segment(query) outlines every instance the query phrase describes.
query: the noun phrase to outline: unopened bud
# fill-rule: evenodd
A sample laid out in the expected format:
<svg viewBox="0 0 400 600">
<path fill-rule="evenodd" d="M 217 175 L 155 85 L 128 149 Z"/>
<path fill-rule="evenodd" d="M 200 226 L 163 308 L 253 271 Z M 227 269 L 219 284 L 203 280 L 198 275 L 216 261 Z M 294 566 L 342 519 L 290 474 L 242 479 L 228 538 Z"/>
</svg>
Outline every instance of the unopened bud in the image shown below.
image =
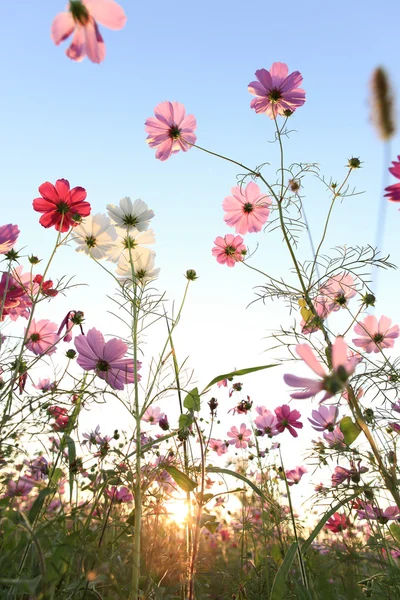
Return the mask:
<svg viewBox="0 0 400 600">
<path fill-rule="evenodd" d="M 195 270 L 191 269 L 189 269 L 188 271 L 187 269 L 185 276 L 189 281 L 193 281 L 197 279 L 198 277 Z"/>
<path fill-rule="evenodd" d="M 356 169 L 361 168 L 361 162 L 359 158 L 357 157 L 353 157 L 349 159 L 348 160 L 348 164 L 347 166 L 352 169 Z"/>
</svg>

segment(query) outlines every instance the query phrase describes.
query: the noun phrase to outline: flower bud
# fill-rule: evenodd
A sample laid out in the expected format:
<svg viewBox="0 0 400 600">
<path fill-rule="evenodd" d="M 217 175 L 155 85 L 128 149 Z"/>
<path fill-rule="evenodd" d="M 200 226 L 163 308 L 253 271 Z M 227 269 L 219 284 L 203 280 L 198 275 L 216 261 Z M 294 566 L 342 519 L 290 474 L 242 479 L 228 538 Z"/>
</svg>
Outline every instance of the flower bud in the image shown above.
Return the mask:
<svg viewBox="0 0 400 600">
<path fill-rule="evenodd" d="M 348 164 L 347 166 L 352 169 L 356 169 L 361 168 L 361 162 L 359 158 L 357 157 L 353 157 L 349 159 L 348 160 Z"/>
<path fill-rule="evenodd" d="M 72 359 L 74 359 L 75 358 L 77 353 L 76 352 L 74 349 L 68 349 L 66 353 L 67 358 Z"/>
<path fill-rule="evenodd" d="M 187 269 L 185 276 L 189 281 L 193 281 L 197 279 L 198 277 L 195 270 L 191 269 L 189 269 L 188 271 Z"/>
<path fill-rule="evenodd" d="M 375 306 L 376 297 L 371 293 L 366 293 L 363 297 L 362 299 L 365 306 Z"/>
<path fill-rule="evenodd" d="M 28 258 L 28 259 L 31 264 L 34 265 L 35 265 L 42 261 L 36 256 L 32 255 Z"/>
</svg>

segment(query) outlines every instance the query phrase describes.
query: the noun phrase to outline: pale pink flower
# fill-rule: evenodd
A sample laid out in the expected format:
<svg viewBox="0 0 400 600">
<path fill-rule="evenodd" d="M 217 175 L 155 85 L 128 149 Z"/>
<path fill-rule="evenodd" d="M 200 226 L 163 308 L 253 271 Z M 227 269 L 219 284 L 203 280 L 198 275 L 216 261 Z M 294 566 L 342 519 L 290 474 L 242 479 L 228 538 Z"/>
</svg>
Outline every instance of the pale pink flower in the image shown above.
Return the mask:
<svg viewBox="0 0 400 600">
<path fill-rule="evenodd" d="M 44 393 L 48 391 L 54 391 L 56 387 L 56 382 L 52 382 L 50 379 L 46 378 L 39 378 L 39 380 L 37 384 L 33 384 L 33 387 L 38 390 L 42 391 Z"/>
<path fill-rule="evenodd" d="M 216 452 L 219 457 L 227 452 L 227 446 L 226 442 L 219 439 L 210 438 L 209 441 L 209 448 L 215 452 Z"/>
<path fill-rule="evenodd" d="M 265 412 L 257 417 L 254 422 L 257 428 L 261 433 L 262 436 L 267 435 L 268 437 L 272 437 L 278 434 L 277 425 L 277 420 L 275 415 L 269 410 L 265 410 Z"/>
<path fill-rule="evenodd" d="M 325 302 L 328 312 L 338 311 L 342 307 L 347 306 L 349 300 L 355 296 L 357 292 L 354 286 L 354 278 L 348 273 L 343 272 L 331 277 L 320 289 L 320 294 L 326 298 Z"/>
<path fill-rule="evenodd" d="M 242 423 L 239 431 L 236 426 L 232 426 L 227 435 L 231 439 L 227 442 L 232 445 L 234 444 L 236 448 L 246 448 L 251 438 L 252 433 L 250 429 L 247 429 L 246 424 Z"/>
<path fill-rule="evenodd" d="M 105 341 L 102 333 L 93 327 L 88 331 L 87 335 L 80 335 L 75 337 L 74 344 L 79 354 L 76 362 L 86 371 L 94 370 L 99 378 L 105 380 L 112 388 L 122 390 L 125 384 L 134 383 L 134 360 L 123 358 L 128 350 L 128 346 L 116 337 L 106 342 Z M 137 360 L 137 369 L 140 369 L 141 363 Z"/>
<path fill-rule="evenodd" d="M 232 234 L 228 234 L 223 237 L 220 236 L 216 238 L 214 242 L 215 246 L 212 250 L 212 255 L 215 256 L 220 264 L 225 264 L 229 267 L 234 267 L 236 263 L 242 261 L 247 250 L 245 245 L 243 243 L 244 239 L 240 236 L 235 236 Z"/>
<path fill-rule="evenodd" d="M 301 416 L 300 412 L 297 410 L 292 411 L 288 405 L 282 405 L 274 410 L 276 417 L 277 422 L 276 427 L 278 433 L 283 433 L 286 428 L 293 437 L 298 437 L 298 433 L 296 432 L 295 428 L 303 428 L 303 424 L 298 420 Z"/>
<path fill-rule="evenodd" d="M 125 26 L 126 16 L 121 6 L 112 0 L 71 0 L 69 4 L 69 11 L 58 14 L 53 21 L 51 29 L 51 38 L 57 46 L 74 32 L 72 42 L 66 52 L 69 58 L 76 61 L 82 61 L 86 55 L 92 62 L 99 63 L 103 61 L 106 53 L 104 41 L 99 31 L 97 22 L 113 30 L 120 30 Z"/>
<path fill-rule="evenodd" d="M 323 433 L 323 437 L 329 447 L 338 449 L 341 448 L 345 448 L 346 446 L 343 433 L 342 432 L 339 425 L 336 425 L 333 431 L 326 431 Z"/>
<path fill-rule="evenodd" d="M 400 183 L 396 183 L 398 184 L 393 184 L 385 188 L 386 193 L 384 197 L 387 197 L 389 201 L 396 202 L 400 202 Z M 399 162 L 393 161 L 393 166 L 388 169 L 397 179 L 400 179 L 400 154 L 397 158 Z"/>
<path fill-rule="evenodd" d="M 124 502 L 128 503 L 133 501 L 133 496 L 127 487 L 123 486 L 118 489 L 115 485 L 105 489 L 105 493 L 108 497 L 112 499 L 113 502 L 120 503 L 124 503 Z"/>
<path fill-rule="evenodd" d="M 378 323 L 376 316 L 372 315 L 368 315 L 365 319 L 354 327 L 354 332 L 362 337 L 360 337 L 353 339 L 353 343 L 358 347 L 363 348 L 366 353 L 377 353 L 386 348 L 393 348 L 395 339 L 399 336 L 399 325 L 391 326 L 392 321 L 389 317 L 381 316 Z"/>
<path fill-rule="evenodd" d="M 307 470 L 306 468 L 301 466 L 297 466 L 295 469 L 289 470 L 285 472 L 288 485 L 291 486 L 299 483 L 302 477 L 306 472 L 307 474 Z"/>
<path fill-rule="evenodd" d="M 312 419 L 308 417 L 308 419 L 312 426 L 316 431 L 323 431 L 327 430 L 331 432 L 334 430 L 337 420 L 339 411 L 337 406 L 321 406 L 316 410 L 312 410 Z"/>
<path fill-rule="evenodd" d="M 55 344 L 60 340 L 57 334 L 58 326 L 47 319 L 41 320 L 37 322 L 33 318 L 28 331 L 25 330 L 27 348 L 35 354 L 38 355 L 46 354 L 50 355 L 57 351 Z"/>
<path fill-rule="evenodd" d="M 291 394 L 291 397 L 295 399 L 304 399 L 313 397 L 323 390 L 326 393 L 320 401 L 321 402 L 333 396 L 344 388 L 349 376 L 355 371 L 355 360 L 348 357 L 347 346 L 342 337 L 337 337 L 332 347 L 332 362 L 333 370 L 331 373 L 327 373 L 322 365 L 318 360 L 310 346 L 306 344 L 300 344 L 296 346 L 296 352 L 306 363 L 321 379 L 312 379 L 304 378 L 289 374 L 284 374 L 284 380 L 289 386 L 293 387 L 302 388 L 302 390 Z"/>
<path fill-rule="evenodd" d="M 305 103 L 305 93 L 303 89 L 299 88 L 303 80 L 302 76 L 298 70 L 288 75 L 288 66 L 284 63 L 274 62 L 269 72 L 265 69 L 257 70 L 255 74 L 258 80 L 250 83 L 248 87 L 248 92 L 257 97 L 251 101 L 250 106 L 258 113 L 266 113 L 272 120 L 278 115 L 284 115 L 287 110 L 290 114 Z"/>
<path fill-rule="evenodd" d="M 27 496 L 33 488 L 34 483 L 32 479 L 27 477 L 21 476 L 17 482 L 10 480 L 7 483 L 7 490 L 5 496 L 11 497 L 20 496 Z"/>
<path fill-rule="evenodd" d="M 232 195 L 225 198 L 222 205 L 225 212 L 224 219 L 228 226 L 235 228 L 236 233 L 243 234 L 255 232 L 259 232 L 268 219 L 270 212 L 271 198 L 262 193 L 258 185 L 253 182 L 249 182 L 245 188 L 241 186 L 236 186 L 231 189 Z"/>
<path fill-rule="evenodd" d="M 25 288 L 13 277 L 8 273 L 3 271 L 0 281 L 0 321 L 3 321 L 7 315 L 14 321 L 21 316 L 25 318 L 29 318 L 29 309 L 32 305 L 32 302 L 27 293 Z"/>
<path fill-rule="evenodd" d="M 364 502 L 359 502 L 360 510 L 357 510 L 357 516 L 361 519 L 377 520 L 381 524 L 386 524 L 390 520 L 397 520 L 399 517 L 400 511 L 397 506 L 390 506 L 383 510 L 377 506 L 373 506 Z"/>
<path fill-rule="evenodd" d="M 224 379 L 222 380 L 218 382 L 217 381 L 217 386 L 220 387 L 228 387 L 228 379 Z"/>
<path fill-rule="evenodd" d="M 145 129 L 148 134 L 147 139 L 148 145 L 152 148 L 157 148 L 156 153 L 156 158 L 162 161 L 167 160 L 171 155 L 181 151 L 187 152 L 195 142 L 197 138 L 194 132 L 196 128 L 196 118 L 192 115 L 186 115 L 185 109 L 184 105 L 178 102 L 171 102 L 167 101 L 159 104 L 154 108 L 155 117 L 148 118 L 145 122 Z"/>
<path fill-rule="evenodd" d="M 20 232 L 17 225 L 8 224 L 6 225 L 0 226 L 0 254 L 6 254 L 12 249 L 16 242 L 18 238 Z"/>
<path fill-rule="evenodd" d="M 160 411 L 162 410 L 158 407 L 152 408 L 154 407 L 149 406 L 145 412 L 142 418 L 145 421 L 151 424 L 152 425 L 157 425 L 162 418 L 166 415 Z"/>
<path fill-rule="evenodd" d="M 340 466 L 335 467 L 334 472 L 332 476 L 332 485 L 335 486 L 345 482 L 349 483 L 352 482 L 358 484 L 360 481 L 361 475 L 369 470 L 368 468 L 360 465 L 360 461 L 358 462 L 358 466 L 356 467 L 354 462 L 350 460 L 350 469 L 345 468 Z"/>
</svg>

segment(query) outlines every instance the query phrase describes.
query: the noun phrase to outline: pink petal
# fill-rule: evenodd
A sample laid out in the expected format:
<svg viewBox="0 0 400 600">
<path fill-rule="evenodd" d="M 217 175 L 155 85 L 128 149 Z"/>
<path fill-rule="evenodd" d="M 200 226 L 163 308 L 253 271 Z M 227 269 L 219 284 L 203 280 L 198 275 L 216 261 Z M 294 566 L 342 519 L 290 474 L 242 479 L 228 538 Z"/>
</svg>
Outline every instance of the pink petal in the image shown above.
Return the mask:
<svg viewBox="0 0 400 600">
<path fill-rule="evenodd" d="M 115 338 L 108 341 L 105 345 L 103 352 L 103 356 L 104 360 L 110 363 L 114 363 L 120 359 L 127 353 L 128 347 L 125 343 L 118 339 Z"/>
<path fill-rule="evenodd" d="M 321 364 L 317 359 L 311 348 L 308 344 L 300 344 L 296 346 L 296 352 L 313 371 L 318 375 L 323 378 L 326 374 Z"/>
<path fill-rule="evenodd" d="M 75 28 L 75 24 L 71 12 L 64 12 L 57 15 L 53 21 L 51 28 L 51 37 L 55 44 L 58 45 L 67 38 L 71 35 Z"/>
<path fill-rule="evenodd" d="M 86 55 L 85 42 L 85 29 L 82 25 L 77 25 L 75 31 L 73 39 L 71 44 L 66 53 L 68 57 L 72 60 L 79 62 L 83 60 Z"/>
<path fill-rule="evenodd" d="M 272 83 L 273 87 L 279 87 L 284 80 L 288 77 L 288 67 L 285 63 L 275 62 L 272 66 L 270 70 L 270 74 L 272 79 Z"/>
<path fill-rule="evenodd" d="M 347 345 L 344 340 L 344 338 L 339 336 L 336 339 L 332 347 L 332 365 L 334 370 L 337 370 L 339 366 L 344 366 L 347 361 Z"/>
<path fill-rule="evenodd" d="M 86 52 L 89 59 L 93 62 L 97 64 L 101 63 L 104 59 L 106 54 L 105 45 L 102 37 L 100 33 L 96 22 L 92 19 L 90 19 L 84 28 L 85 32 L 86 46 Z"/>
<path fill-rule="evenodd" d="M 83 0 L 89 11 L 96 21 L 108 28 L 114 30 L 120 30 L 126 25 L 127 18 L 123 9 L 121 6 L 112 0 Z"/>
</svg>

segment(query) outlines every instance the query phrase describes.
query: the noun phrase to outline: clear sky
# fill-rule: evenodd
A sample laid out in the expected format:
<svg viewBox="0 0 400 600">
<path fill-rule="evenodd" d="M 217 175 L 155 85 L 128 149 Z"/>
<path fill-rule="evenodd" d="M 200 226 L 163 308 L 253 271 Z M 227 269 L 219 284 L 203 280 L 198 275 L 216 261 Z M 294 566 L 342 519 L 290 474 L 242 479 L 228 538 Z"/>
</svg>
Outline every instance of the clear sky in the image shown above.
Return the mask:
<svg viewBox="0 0 400 600">
<path fill-rule="evenodd" d="M 54 243 L 54 231 L 41 229 L 31 204 L 40 183 L 63 177 L 87 189 L 93 212 L 103 212 L 107 203 L 117 203 L 122 196 L 142 197 L 157 214 L 152 224 L 156 234 L 157 265 L 162 269 L 158 286 L 171 300 L 180 298 L 185 283 L 183 272 L 193 267 L 201 277 L 193 284 L 177 344 L 181 361 L 187 355 L 201 385 L 220 372 L 271 361 L 263 352 L 269 343 L 265 338 L 287 313 L 278 303 L 246 307 L 253 299 L 252 286 L 263 283 L 261 278 L 237 265 L 233 270 L 220 266 L 210 254 L 214 238 L 229 232 L 223 221 L 222 201 L 236 182 L 237 168 L 193 150 L 160 163 L 145 143 L 144 121 L 163 100 L 181 101 L 197 119 L 198 143 L 251 166 L 270 161 L 266 174 L 274 179 L 278 161 L 277 147 L 268 142 L 273 139 L 273 123 L 265 116 L 255 114 L 249 107 L 251 97 L 246 88 L 258 68 L 268 68 L 277 60 L 302 73 L 308 100 L 290 122 L 295 131 L 286 143 L 287 162 L 318 162 L 327 179 L 341 180 L 349 156 L 360 156 L 364 167 L 354 175 L 354 186 L 366 193 L 345 201 L 336 211 L 326 250 L 335 245 L 374 243 L 378 204 L 382 189 L 382 147 L 370 123 L 369 82 L 372 70 L 380 64 L 386 67 L 396 90 L 400 89 L 397 36 L 400 10 L 398 1 L 316 1 L 273 3 L 256 0 L 250 3 L 227 0 L 129 2 L 121 0 L 128 17 L 126 28 L 118 33 L 102 28 L 108 55 L 100 66 L 87 61 L 76 65 L 65 56 L 66 43 L 56 48 L 49 37 L 52 18 L 66 6 L 64 0 L 4 2 L 0 43 L 2 90 L 0 95 L 2 188 L 1 223 L 17 222 L 22 230 L 21 242 L 29 246 L 29 252 L 44 256 Z M 109 283 L 87 257 L 76 254 L 66 248 L 57 262 L 54 278 L 64 272 L 90 285 L 90 290 L 80 289 L 54 307 L 54 320 L 61 320 L 68 308 L 84 309 L 88 324 L 111 334 L 115 325 L 104 316 Z M 265 235 L 248 235 L 245 241 L 253 248 L 260 243 L 253 264 L 275 275 L 286 275 L 289 263 L 278 232 Z M 275 406 L 288 400 L 280 372 L 255 375 L 247 390 L 255 402 Z M 305 203 L 314 235 L 317 240 L 329 199 L 322 186 L 309 178 Z M 397 273 L 390 280 L 382 276 L 379 283 L 387 294 L 376 310 L 398 319 L 400 312 L 392 292 L 399 289 Z M 391 251 L 394 262 L 400 263 L 398 236 L 400 213 L 391 204 L 384 248 Z M 393 142 L 392 160 L 400 151 L 400 135 Z M 303 253 L 309 250 L 304 237 Z"/>
</svg>

